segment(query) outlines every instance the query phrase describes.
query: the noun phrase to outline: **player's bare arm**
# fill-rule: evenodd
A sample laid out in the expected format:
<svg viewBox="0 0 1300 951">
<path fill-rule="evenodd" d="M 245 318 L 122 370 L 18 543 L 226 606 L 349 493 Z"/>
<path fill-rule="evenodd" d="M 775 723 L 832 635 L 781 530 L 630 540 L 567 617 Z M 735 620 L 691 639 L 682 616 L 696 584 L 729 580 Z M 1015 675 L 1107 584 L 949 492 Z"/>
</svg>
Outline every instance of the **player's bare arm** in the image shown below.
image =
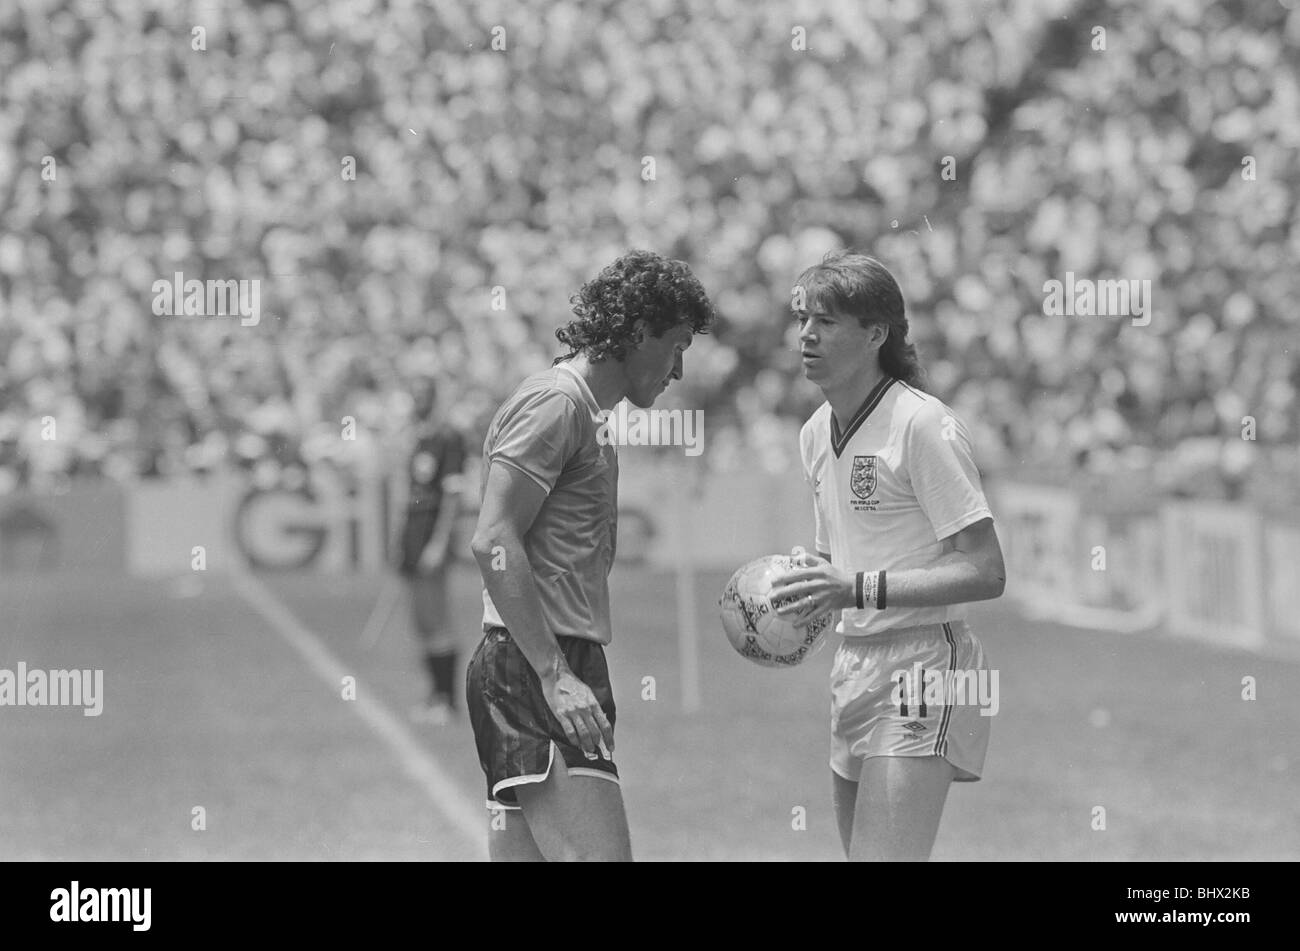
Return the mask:
<svg viewBox="0 0 1300 951">
<path fill-rule="evenodd" d="M 555 636 L 546 623 L 535 577 L 522 542 L 547 497 L 546 491 L 531 478 L 507 464 L 495 462 L 490 466 L 472 548 L 487 590 L 521 652 L 538 675 L 547 702 L 561 724 L 568 739 L 588 753 L 595 753 L 603 741 L 607 750 L 613 752 L 613 731 L 594 694 L 568 667 Z"/>
<path fill-rule="evenodd" d="M 945 551 L 929 566 L 888 572 L 888 604 L 899 607 L 938 606 L 993 599 L 1004 592 L 1006 572 L 1002 553 L 992 518 L 985 518 L 945 538 L 942 543 Z M 777 610 L 780 615 L 797 618 L 794 623 L 800 626 L 828 611 L 856 607 L 856 572 L 877 570 L 871 566 L 836 566 L 820 553 L 816 556 L 803 556 L 807 567 L 788 572 L 770 594 L 773 600 L 795 597 L 799 600 Z"/>
</svg>

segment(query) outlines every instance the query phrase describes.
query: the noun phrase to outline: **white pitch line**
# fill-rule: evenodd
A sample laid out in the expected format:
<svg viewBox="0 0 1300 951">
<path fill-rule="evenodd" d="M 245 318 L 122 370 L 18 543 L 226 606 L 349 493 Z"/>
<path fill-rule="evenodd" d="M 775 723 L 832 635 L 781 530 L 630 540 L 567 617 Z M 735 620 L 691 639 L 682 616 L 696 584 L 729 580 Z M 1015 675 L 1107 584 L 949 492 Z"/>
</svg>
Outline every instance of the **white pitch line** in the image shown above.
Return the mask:
<svg viewBox="0 0 1300 951">
<path fill-rule="evenodd" d="M 402 722 L 368 694 L 358 681 L 356 699 L 346 702 L 393 752 L 404 769 L 424 791 L 437 809 L 463 838 L 474 846 L 479 857 L 485 857 L 484 828 L 486 815 L 469 805 L 469 799 Z M 252 575 L 236 570 L 232 575 L 236 590 L 306 662 L 311 669 L 332 689 L 339 690 L 345 676 L 354 676 L 312 632 L 307 628 L 269 591 Z"/>
</svg>

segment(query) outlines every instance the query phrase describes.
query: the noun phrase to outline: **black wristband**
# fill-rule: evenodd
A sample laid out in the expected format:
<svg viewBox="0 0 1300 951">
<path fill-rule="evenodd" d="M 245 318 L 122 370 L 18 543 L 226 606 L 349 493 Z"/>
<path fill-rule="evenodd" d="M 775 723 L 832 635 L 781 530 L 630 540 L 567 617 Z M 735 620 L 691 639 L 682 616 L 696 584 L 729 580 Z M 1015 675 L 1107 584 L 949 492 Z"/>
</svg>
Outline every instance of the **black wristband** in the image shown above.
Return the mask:
<svg viewBox="0 0 1300 951">
<path fill-rule="evenodd" d="M 878 578 L 876 605 L 877 609 L 884 609 L 886 606 L 886 571 L 880 570 Z"/>
<path fill-rule="evenodd" d="M 864 599 L 864 572 L 857 572 L 855 582 L 855 595 L 857 608 L 861 610 L 865 608 Z"/>
</svg>

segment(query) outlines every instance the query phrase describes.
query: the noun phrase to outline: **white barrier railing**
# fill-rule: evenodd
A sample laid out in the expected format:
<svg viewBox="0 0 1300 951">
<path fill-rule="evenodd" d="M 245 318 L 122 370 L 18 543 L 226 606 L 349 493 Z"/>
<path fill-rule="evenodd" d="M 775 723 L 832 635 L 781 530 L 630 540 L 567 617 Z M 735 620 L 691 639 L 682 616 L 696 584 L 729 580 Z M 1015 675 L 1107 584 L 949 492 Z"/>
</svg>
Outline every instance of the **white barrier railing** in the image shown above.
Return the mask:
<svg viewBox="0 0 1300 951">
<path fill-rule="evenodd" d="M 1031 613 L 1076 625 L 1123 631 L 1163 626 L 1168 634 L 1253 650 L 1275 647 L 1292 652 L 1300 648 L 1300 585 L 1295 584 L 1295 565 L 1300 563 L 1300 523 L 1265 519 L 1249 505 L 1214 501 L 1152 499 L 1144 506 L 1109 507 L 1105 498 L 1085 497 L 1069 489 L 1000 482 L 993 493 L 995 514 L 1008 563 L 1008 594 Z"/>
<path fill-rule="evenodd" d="M 1166 560 L 1167 624 L 1170 634 L 1191 636 L 1251 649 L 1263 646 L 1266 627 L 1265 583 L 1262 553 L 1262 524 L 1257 514 L 1242 506 L 1204 501 L 1165 502 L 1161 512 Z"/>
<path fill-rule="evenodd" d="M 1076 625 L 1127 631 L 1150 628 L 1159 623 L 1158 532 L 1153 516 L 1101 511 L 1096 503 L 1068 489 L 1021 484 L 1001 483 L 990 489 L 995 518 L 1007 563 L 1008 581 L 1007 594 L 1032 614 Z"/>
<path fill-rule="evenodd" d="M 1297 568 L 1300 564 L 1300 522 L 1270 521 L 1265 530 L 1265 552 L 1264 563 L 1270 620 L 1269 629 L 1275 641 L 1291 648 L 1300 649 L 1300 585 L 1296 580 Z"/>
</svg>

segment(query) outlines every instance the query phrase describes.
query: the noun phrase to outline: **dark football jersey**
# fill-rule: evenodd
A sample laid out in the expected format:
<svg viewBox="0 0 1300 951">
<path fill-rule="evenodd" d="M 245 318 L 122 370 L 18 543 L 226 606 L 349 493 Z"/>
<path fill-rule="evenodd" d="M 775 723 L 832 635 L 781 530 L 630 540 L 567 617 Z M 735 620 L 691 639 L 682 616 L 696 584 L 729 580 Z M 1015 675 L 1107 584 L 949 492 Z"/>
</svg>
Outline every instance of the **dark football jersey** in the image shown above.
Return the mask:
<svg viewBox="0 0 1300 951">
<path fill-rule="evenodd" d="M 416 569 L 420 556 L 432 535 L 445 495 L 445 480 L 463 472 L 466 455 L 466 445 L 460 433 L 448 427 L 441 427 L 422 434 L 409 460 L 408 469 L 409 488 L 406 515 L 402 536 L 400 569 L 405 573 L 413 573 Z"/>
</svg>

